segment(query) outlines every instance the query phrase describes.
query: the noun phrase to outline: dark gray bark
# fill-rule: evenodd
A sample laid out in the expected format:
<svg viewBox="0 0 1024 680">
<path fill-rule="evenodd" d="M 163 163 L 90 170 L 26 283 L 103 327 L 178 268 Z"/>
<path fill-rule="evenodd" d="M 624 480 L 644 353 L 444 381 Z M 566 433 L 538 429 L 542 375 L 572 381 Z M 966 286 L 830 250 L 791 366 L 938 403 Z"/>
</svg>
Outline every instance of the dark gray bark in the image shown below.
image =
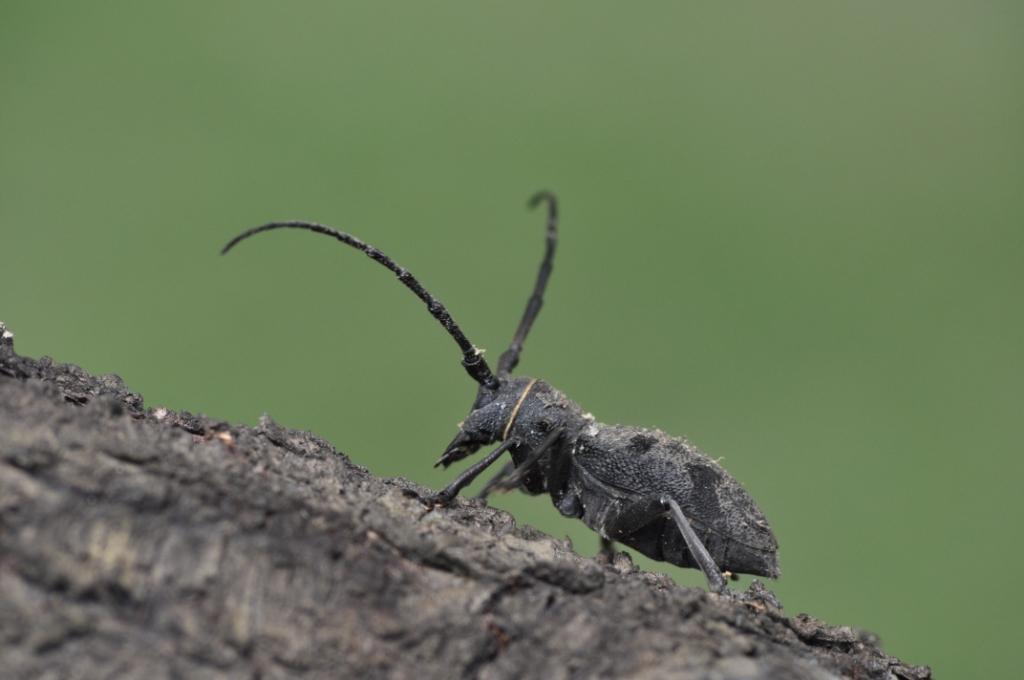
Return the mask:
<svg viewBox="0 0 1024 680">
<path fill-rule="evenodd" d="M 677 586 L 667 577 L 638 571 L 622 556 L 613 566 L 578 556 L 567 543 L 518 524 L 507 513 L 469 500 L 424 515 L 426 489 L 404 480 L 376 478 L 314 435 L 281 427 L 265 418 L 256 429 L 162 409 L 150 409 L 115 376 L 94 377 L 74 366 L 18 357 L 8 336 L 0 342 L 0 674 L 5 678 L 218 678 L 222 677 L 515 678 L 929 678 L 928 668 L 909 666 L 883 653 L 873 635 L 842 626 L 829 626 L 808 616 L 786 617 L 768 591 L 757 585 L 733 599 Z"/>
</svg>

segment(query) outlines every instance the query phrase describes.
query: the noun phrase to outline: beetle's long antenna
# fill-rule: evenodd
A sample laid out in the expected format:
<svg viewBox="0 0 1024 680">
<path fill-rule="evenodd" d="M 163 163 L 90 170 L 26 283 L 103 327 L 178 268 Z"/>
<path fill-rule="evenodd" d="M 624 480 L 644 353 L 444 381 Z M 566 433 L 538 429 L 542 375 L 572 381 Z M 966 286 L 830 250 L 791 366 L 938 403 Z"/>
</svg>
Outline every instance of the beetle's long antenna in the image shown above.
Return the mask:
<svg viewBox="0 0 1024 680">
<path fill-rule="evenodd" d="M 434 318 L 438 320 L 459 346 L 463 353 L 462 364 L 470 376 L 482 386 L 491 389 L 497 389 L 498 382 L 480 351 L 467 338 L 442 303 L 425 290 L 413 275 L 376 248 L 351 235 L 321 224 L 301 221 L 282 221 L 269 223 L 247 230 L 230 240 L 221 251 L 222 255 L 227 253 L 240 242 L 256 234 L 280 228 L 302 229 L 330 236 L 362 252 L 394 273 L 400 281 L 423 301 Z"/>
<path fill-rule="evenodd" d="M 517 366 L 524 342 L 543 304 L 543 295 L 553 267 L 553 260 L 557 243 L 558 208 L 556 195 L 549 191 L 540 191 L 533 195 L 529 202 L 529 208 L 535 208 L 543 202 L 547 203 L 548 210 L 545 253 L 538 273 L 533 292 L 529 299 L 525 310 L 510 346 L 501 356 L 498 363 L 498 374 L 502 376 L 508 374 Z"/>
</svg>

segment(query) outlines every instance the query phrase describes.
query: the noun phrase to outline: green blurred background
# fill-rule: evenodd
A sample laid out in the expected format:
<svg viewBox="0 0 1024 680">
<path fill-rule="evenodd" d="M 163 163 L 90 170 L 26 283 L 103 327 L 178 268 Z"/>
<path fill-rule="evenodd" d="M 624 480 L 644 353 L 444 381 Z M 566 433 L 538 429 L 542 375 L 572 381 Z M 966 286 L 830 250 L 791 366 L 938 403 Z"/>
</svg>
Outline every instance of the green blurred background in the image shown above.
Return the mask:
<svg viewBox="0 0 1024 680">
<path fill-rule="evenodd" d="M 564 205 L 560 247 L 547 303 L 525 350 L 521 371 L 550 381 L 605 421 L 654 426 L 689 437 L 739 478 L 765 510 L 780 540 L 784 577 L 773 586 L 790 613 L 804 612 L 879 632 L 889 653 L 933 666 L 941 677 L 1014 676 L 1021 545 L 1021 307 L 1024 203 L 1024 5 L 1013 2 L 806 2 L 718 4 L 583 2 L 313 2 L 43 3 L 5 1 L 0 8 L 0 316 L 16 333 L 18 350 L 119 374 L 154 404 L 254 423 L 263 411 L 291 427 L 315 430 L 369 469 L 440 487 L 452 474 L 430 468 L 474 396 L 455 347 L 412 295 L 366 258 L 319 237 L 291 232 L 264 236 L 222 260 L 216 251 L 234 232 L 274 218 L 305 218 L 352 230 L 415 272 L 494 361 L 512 334 L 533 281 L 542 248 L 542 219 L 523 205 L 533 189 L 554 188 Z M 591 554 L 598 540 L 583 525 L 561 519 L 548 500 L 512 494 L 494 502 Z M 700 574 L 646 561 L 686 584 L 702 585 Z"/>
</svg>

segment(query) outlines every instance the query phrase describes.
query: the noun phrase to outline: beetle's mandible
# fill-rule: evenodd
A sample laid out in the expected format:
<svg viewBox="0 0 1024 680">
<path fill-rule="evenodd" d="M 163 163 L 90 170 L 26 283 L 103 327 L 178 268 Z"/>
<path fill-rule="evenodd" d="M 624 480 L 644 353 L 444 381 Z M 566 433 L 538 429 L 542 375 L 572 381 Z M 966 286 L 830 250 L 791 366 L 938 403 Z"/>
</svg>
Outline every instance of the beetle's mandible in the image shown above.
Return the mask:
<svg viewBox="0 0 1024 680">
<path fill-rule="evenodd" d="M 493 491 L 519 488 L 530 494 L 548 493 L 561 514 L 580 519 L 601 536 L 605 551 L 617 540 L 656 560 L 703 570 L 711 590 L 721 592 L 727 588 L 723 570 L 778 578 L 777 542 L 762 512 L 734 478 L 688 442 L 653 429 L 603 424 L 542 379 L 512 376 L 526 338 L 542 306 L 543 296 L 552 268 L 557 239 L 558 210 L 555 195 L 544 190 L 531 197 L 530 207 L 547 204 L 546 248 L 533 291 L 508 349 L 500 357 L 495 374 L 443 305 L 426 290 L 413 275 L 376 248 L 351 235 L 320 224 L 301 221 L 273 222 L 244 231 L 225 245 L 222 255 L 250 236 L 275 229 L 294 228 L 327 235 L 355 248 L 387 268 L 420 299 L 461 348 L 463 367 L 479 386 L 471 411 L 437 463 L 446 467 L 476 452 L 482 445 L 501 443 L 428 501 L 431 506 L 446 504 L 508 451 L 511 460 L 479 493 L 483 498 Z"/>
</svg>

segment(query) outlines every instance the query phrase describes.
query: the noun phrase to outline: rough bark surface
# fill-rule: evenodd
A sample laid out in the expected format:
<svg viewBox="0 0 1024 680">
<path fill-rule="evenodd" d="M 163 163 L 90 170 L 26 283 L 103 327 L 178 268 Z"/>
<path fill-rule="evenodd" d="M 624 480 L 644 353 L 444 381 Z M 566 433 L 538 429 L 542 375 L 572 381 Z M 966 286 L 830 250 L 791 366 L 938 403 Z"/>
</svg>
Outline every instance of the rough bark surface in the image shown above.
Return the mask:
<svg viewBox="0 0 1024 680">
<path fill-rule="evenodd" d="M 116 376 L 92 376 L 75 366 L 19 357 L 0 323 L 0 545 L 0 675 L 5 678 L 418 678 L 835 678 L 930 678 L 928 668 L 909 666 L 882 652 L 874 635 L 843 626 L 830 626 L 807 616 L 786 617 L 771 594 L 757 584 L 733 598 L 677 586 L 666 577 L 639 571 L 623 556 L 610 565 L 576 555 L 567 543 L 516 523 L 507 513 L 467 499 L 425 515 L 422 500 L 431 491 L 402 479 L 378 479 L 313 434 L 283 428 L 266 418 L 255 428 L 145 406 Z"/>
</svg>

